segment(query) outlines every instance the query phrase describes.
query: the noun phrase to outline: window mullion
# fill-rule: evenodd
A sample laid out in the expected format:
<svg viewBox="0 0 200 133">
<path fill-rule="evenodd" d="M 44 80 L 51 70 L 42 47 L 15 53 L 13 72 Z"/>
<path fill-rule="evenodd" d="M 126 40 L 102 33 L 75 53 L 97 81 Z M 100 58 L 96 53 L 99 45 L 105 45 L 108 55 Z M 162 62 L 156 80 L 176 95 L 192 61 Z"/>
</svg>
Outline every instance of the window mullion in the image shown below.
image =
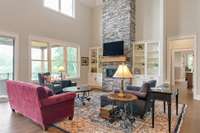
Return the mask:
<svg viewBox="0 0 200 133">
<path fill-rule="evenodd" d="M 67 55 L 67 47 L 64 47 L 64 62 L 65 74 L 68 75 L 67 62 L 68 64 Z"/>
<path fill-rule="evenodd" d="M 44 72 L 44 50 L 45 49 L 41 48 L 41 72 Z"/>
<path fill-rule="evenodd" d="M 52 64 L 51 57 L 51 48 L 49 44 L 48 45 L 48 54 L 47 58 L 48 62 L 48 71 L 51 72 L 52 72 L 52 67 L 51 62 Z"/>
</svg>

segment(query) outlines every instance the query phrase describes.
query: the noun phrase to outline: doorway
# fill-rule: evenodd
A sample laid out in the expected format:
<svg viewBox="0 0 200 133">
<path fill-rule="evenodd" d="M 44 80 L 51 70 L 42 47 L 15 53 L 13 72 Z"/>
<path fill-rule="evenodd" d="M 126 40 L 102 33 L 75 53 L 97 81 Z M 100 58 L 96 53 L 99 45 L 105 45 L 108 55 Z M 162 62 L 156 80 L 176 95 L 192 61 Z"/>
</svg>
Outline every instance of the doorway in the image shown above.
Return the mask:
<svg viewBox="0 0 200 133">
<path fill-rule="evenodd" d="M 193 82 L 194 66 L 194 54 L 193 49 L 182 49 L 174 51 L 173 58 L 174 63 L 172 68 L 174 73 L 173 72 L 173 77 L 172 77 L 175 84 L 180 84 L 188 89 L 193 89 Z"/>
<path fill-rule="evenodd" d="M 176 86 L 174 85 L 180 84 L 177 86 L 181 86 L 181 88 L 187 88 L 188 92 L 190 91 L 192 94 L 194 99 L 196 95 L 197 83 L 197 64 L 196 51 L 197 53 L 196 46 L 196 37 L 195 35 L 193 36 L 188 36 L 172 38 L 168 40 L 167 51 L 167 78 L 171 85 Z"/>
</svg>

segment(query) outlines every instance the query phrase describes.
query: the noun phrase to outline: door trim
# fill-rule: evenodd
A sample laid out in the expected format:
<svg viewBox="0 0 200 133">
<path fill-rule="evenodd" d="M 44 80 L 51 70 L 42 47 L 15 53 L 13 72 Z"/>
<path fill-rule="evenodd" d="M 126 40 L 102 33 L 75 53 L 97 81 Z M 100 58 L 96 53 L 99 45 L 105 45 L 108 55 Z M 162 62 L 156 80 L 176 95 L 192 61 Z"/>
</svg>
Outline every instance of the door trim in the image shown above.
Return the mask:
<svg viewBox="0 0 200 133">
<path fill-rule="evenodd" d="M 193 99 L 198 100 L 200 100 L 200 95 L 197 94 L 198 84 L 198 70 L 197 65 L 198 61 L 197 58 L 198 58 L 197 54 L 198 56 L 197 51 L 198 51 L 197 48 L 198 48 L 197 45 L 197 34 L 193 34 L 191 35 L 179 36 L 171 37 L 167 39 L 167 66 L 170 66 L 169 71 L 168 70 L 166 71 L 170 72 L 170 75 L 172 74 L 172 69 L 169 60 L 172 60 L 172 55 L 172 51 L 168 51 L 170 50 L 169 47 L 171 41 L 181 40 L 192 39 L 194 43 L 193 46 L 192 51 L 193 49 L 194 55 L 194 64 L 193 68 L 194 66 L 193 79 Z M 172 81 L 171 80 L 171 76 L 170 76 L 170 80 L 168 75 L 168 80 Z M 171 54 L 169 54 L 170 52 Z M 170 57 L 171 59 L 169 59 Z"/>
<path fill-rule="evenodd" d="M 18 80 L 19 78 L 19 38 L 18 34 L 17 34 L 13 32 L 8 32 L 0 30 L 0 36 L 2 36 L 9 37 L 14 39 L 14 47 L 13 45 L 14 50 L 13 52 L 14 58 L 13 57 L 14 61 L 13 65 L 15 66 L 13 66 L 14 68 L 13 73 L 14 71 L 14 80 Z"/>
</svg>

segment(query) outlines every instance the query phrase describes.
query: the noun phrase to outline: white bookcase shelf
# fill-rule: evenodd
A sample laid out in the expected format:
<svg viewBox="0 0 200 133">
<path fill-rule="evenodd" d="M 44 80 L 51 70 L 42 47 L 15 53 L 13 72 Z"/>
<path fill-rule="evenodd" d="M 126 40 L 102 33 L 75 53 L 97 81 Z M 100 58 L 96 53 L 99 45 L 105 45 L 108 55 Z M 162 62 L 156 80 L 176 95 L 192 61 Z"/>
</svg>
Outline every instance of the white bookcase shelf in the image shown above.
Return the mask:
<svg viewBox="0 0 200 133">
<path fill-rule="evenodd" d="M 100 47 L 91 47 L 89 50 L 89 66 L 88 81 L 88 85 L 92 87 L 93 88 L 97 88 L 101 89 L 102 87 L 102 63 L 101 63 L 103 52 L 102 53 L 102 48 Z"/>
<path fill-rule="evenodd" d="M 133 80 L 133 84 L 138 85 L 142 85 L 143 82 L 148 80 L 153 79 L 157 80 L 159 83 L 160 73 L 160 43 L 155 41 L 156 42 L 150 41 L 141 41 L 139 42 L 134 42 L 133 45 Z"/>
</svg>

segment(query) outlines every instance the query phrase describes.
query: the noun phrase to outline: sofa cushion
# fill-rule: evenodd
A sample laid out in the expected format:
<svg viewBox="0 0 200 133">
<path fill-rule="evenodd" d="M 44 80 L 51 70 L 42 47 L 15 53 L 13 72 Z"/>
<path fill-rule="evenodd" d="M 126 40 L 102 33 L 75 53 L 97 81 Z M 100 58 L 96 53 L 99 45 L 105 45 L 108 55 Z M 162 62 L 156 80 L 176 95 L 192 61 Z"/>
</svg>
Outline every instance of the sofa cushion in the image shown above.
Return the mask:
<svg viewBox="0 0 200 133">
<path fill-rule="evenodd" d="M 158 81 L 154 80 L 152 80 L 148 81 L 148 82 L 151 88 L 152 87 L 156 87 L 156 82 Z"/>
<path fill-rule="evenodd" d="M 72 84 L 71 80 L 61 80 L 61 87 L 63 88 L 72 86 Z"/>
<path fill-rule="evenodd" d="M 149 92 L 150 86 L 151 85 L 147 82 L 148 83 L 144 83 L 139 91 L 142 92 L 147 93 L 148 90 Z"/>
<path fill-rule="evenodd" d="M 147 94 L 146 92 L 134 91 L 127 90 L 124 92 L 132 94 L 138 97 L 139 98 L 145 99 Z"/>
<path fill-rule="evenodd" d="M 127 86 L 126 90 L 134 91 L 138 91 L 142 88 L 141 87 L 135 86 L 128 85 L 130 86 Z"/>
</svg>

